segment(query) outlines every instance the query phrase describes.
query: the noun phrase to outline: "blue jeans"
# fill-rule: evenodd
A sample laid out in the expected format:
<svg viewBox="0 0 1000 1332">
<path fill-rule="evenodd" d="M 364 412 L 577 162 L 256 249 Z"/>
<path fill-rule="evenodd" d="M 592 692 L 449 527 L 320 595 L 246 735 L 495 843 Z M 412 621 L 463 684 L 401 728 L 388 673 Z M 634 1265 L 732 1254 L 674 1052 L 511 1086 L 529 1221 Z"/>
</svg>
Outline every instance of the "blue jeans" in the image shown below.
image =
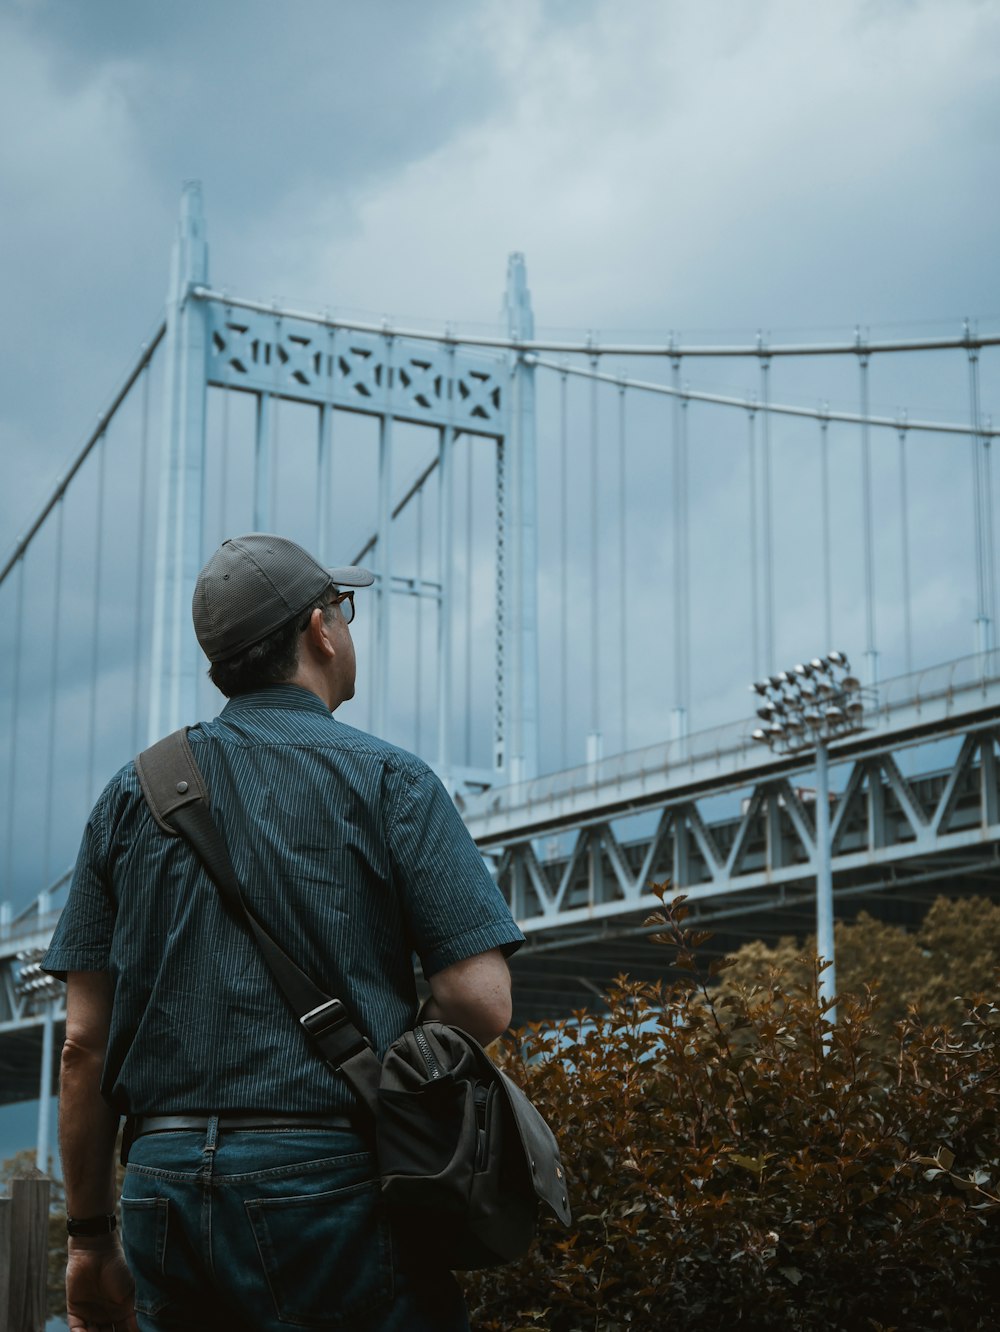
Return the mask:
<svg viewBox="0 0 1000 1332">
<path fill-rule="evenodd" d="M 227 1130 L 213 1118 L 207 1132 L 182 1131 L 148 1134 L 132 1144 L 122 1196 L 122 1230 L 126 1257 L 135 1280 L 138 1323 L 143 1332 L 182 1328 L 190 1332 L 221 1332 L 231 1327 L 251 1332 L 290 1332 L 294 1329 L 348 1329 L 352 1332 L 467 1332 L 468 1323 L 462 1296 L 452 1273 L 400 1251 L 383 1206 L 373 1157 L 364 1139 L 346 1130 Z"/>
</svg>

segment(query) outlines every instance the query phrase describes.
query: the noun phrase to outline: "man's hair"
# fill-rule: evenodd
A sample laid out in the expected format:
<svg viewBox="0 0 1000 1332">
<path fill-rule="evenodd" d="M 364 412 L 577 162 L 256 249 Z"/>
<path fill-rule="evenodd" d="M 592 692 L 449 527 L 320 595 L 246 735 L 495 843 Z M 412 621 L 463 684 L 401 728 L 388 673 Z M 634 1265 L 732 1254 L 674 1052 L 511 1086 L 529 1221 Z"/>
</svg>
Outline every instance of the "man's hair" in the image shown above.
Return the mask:
<svg viewBox="0 0 1000 1332">
<path fill-rule="evenodd" d="M 313 604 L 290 621 L 262 639 L 229 658 L 211 664 L 208 674 L 214 685 L 228 698 L 286 682 L 296 673 L 299 657 L 299 640 L 317 606 L 322 609 L 325 621 L 329 623 L 333 610 L 332 596 L 335 590 L 332 584 Z"/>
</svg>

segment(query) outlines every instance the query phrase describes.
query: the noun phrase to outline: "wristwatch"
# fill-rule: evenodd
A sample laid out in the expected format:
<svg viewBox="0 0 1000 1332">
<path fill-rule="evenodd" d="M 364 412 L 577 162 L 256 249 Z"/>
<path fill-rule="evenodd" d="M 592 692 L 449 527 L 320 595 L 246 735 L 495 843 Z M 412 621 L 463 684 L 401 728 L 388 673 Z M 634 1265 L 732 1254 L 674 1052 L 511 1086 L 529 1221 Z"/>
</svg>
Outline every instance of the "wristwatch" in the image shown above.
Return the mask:
<svg viewBox="0 0 1000 1332">
<path fill-rule="evenodd" d="M 74 1218 L 67 1216 L 66 1227 L 69 1236 L 80 1237 L 95 1237 L 112 1233 L 117 1225 L 117 1217 L 114 1213 L 83 1218 Z"/>
</svg>

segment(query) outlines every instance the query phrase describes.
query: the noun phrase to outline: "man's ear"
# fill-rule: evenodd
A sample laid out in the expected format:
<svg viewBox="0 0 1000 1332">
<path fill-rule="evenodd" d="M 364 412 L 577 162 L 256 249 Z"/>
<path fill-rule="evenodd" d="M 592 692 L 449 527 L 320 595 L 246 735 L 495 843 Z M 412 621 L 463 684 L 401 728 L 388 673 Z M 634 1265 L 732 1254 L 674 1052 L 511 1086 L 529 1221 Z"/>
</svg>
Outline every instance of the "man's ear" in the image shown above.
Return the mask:
<svg viewBox="0 0 1000 1332">
<path fill-rule="evenodd" d="M 329 658 L 337 655 L 330 632 L 330 627 L 325 620 L 322 608 L 316 607 L 311 614 L 305 633 L 309 645 L 312 650 L 322 657 Z"/>
</svg>

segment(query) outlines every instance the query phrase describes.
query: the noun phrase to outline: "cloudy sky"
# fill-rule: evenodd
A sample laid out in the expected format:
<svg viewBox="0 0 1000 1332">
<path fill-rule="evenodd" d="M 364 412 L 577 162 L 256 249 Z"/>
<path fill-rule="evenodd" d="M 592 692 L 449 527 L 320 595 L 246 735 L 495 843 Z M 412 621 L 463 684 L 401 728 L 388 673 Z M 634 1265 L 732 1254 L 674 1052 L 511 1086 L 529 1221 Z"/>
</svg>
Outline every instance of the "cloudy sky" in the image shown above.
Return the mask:
<svg viewBox="0 0 1000 1332">
<path fill-rule="evenodd" d="M 245 295 L 360 316 L 487 327 L 497 319 L 508 253 L 525 251 L 539 331 L 664 339 L 671 329 L 692 340 L 849 338 L 858 324 L 877 336 L 959 333 L 964 316 L 1000 331 L 1000 270 L 996 258 L 1000 120 L 1000 6 L 992 0 L 844 0 L 826 7 L 800 0 L 548 0 L 404 0 L 174 1 L 170 5 L 121 0 L 5 0 L 0 7 L 0 281 L 6 317 L 0 323 L 0 545 L 5 553 L 31 521 L 161 314 L 182 180 L 202 180 L 214 284 Z M 734 716 L 748 675 L 744 547 L 725 538 L 746 518 L 742 421 L 719 427 L 692 424 L 692 558 L 700 575 L 691 603 L 701 726 Z M 650 590 L 669 583 L 669 470 L 653 476 L 670 417 L 667 403 L 635 410 L 630 489 L 631 745 L 665 736 L 670 610 Z M 913 456 L 912 538 L 930 552 L 914 568 L 915 651 L 922 662 L 971 650 L 968 443 L 931 439 Z M 776 430 L 776 552 L 786 608 L 778 630 L 781 652 L 818 650 L 817 585 L 804 550 L 815 529 L 815 440 Z M 872 408 L 963 421 L 969 412 L 963 359 L 932 358 L 909 370 L 873 368 Z M 857 458 L 846 441 L 838 526 L 837 627 L 851 651 L 861 651 Z M 896 456 L 883 448 L 874 464 L 887 521 L 878 523 L 880 615 L 888 664 L 900 670 L 898 537 L 889 516 Z M 814 371 L 775 372 L 775 398 L 857 408 L 856 374 L 827 363 Z M 758 383 L 747 364 L 685 365 L 692 385 L 752 392 Z M 542 535 L 541 609 L 553 619 L 559 594 L 553 539 Z M 984 409 L 1000 416 L 996 353 L 982 363 Z M 571 540 L 573 590 L 588 593 L 580 532 Z M 586 435 L 585 398 L 573 407 L 576 434 Z M 609 748 L 621 740 L 619 713 L 612 712 Z M 604 588 L 603 607 L 622 600 L 617 586 Z M 628 367 L 663 380 L 665 368 Z"/>
<path fill-rule="evenodd" d="M 154 5 L 125 0 L 8 0 L 0 9 L 0 187 L 4 190 L 2 347 L 0 547 L 22 534 L 161 315 L 182 180 L 203 182 L 212 284 L 244 295 L 348 315 L 477 328 L 496 326 L 508 253 L 524 251 L 539 330 L 611 338 L 752 341 L 759 329 L 774 340 L 849 339 L 859 324 L 872 338 L 959 332 L 966 315 L 994 333 L 1000 326 L 995 238 L 1000 124 L 1000 6 L 992 0 L 843 0 L 840 4 L 561 0 L 350 4 L 301 0 L 279 7 L 252 0 Z M 671 656 L 669 402 L 631 405 L 628 579 L 617 566 L 614 393 L 602 396 L 602 490 L 607 499 L 604 605 L 628 612 L 631 718 L 625 731 L 614 678 L 605 678 L 607 750 L 659 739 L 668 731 Z M 693 727 L 717 723 L 745 708 L 748 624 L 746 421 L 691 412 Z M 912 437 L 910 464 L 915 659 L 924 663 L 973 648 L 968 441 Z M 778 657 L 821 651 L 816 564 L 818 433 L 774 423 Z M 857 439 L 834 435 L 835 635 L 857 657 L 864 643 Z M 872 409 L 948 420 L 968 419 L 967 368 L 961 354 L 872 365 Z M 884 431 L 874 443 L 876 565 L 883 675 L 902 669 L 896 439 Z M 772 371 L 773 398 L 857 410 L 857 368 L 827 361 Z M 550 505 L 540 534 L 543 659 L 553 661 L 561 592 L 558 525 Z M 570 477 L 570 594 L 587 597 L 587 469 L 582 451 Z M 748 393 L 760 388 L 753 364 L 685 362 L 690 386 Z M 541 390 L 541 487 L 558 486 L 554 382 Z M 586 388 L 572 388 L 570 448 L 584 450 L 589 430 Z M 582 759 L 586 671 L 568 686 L 577 720 L 566 760 Z M 983 410 L 998 410 L 995 353 L 982 361 Z M 615 664 L 620 621 L 608 620 L 603 667 Z M 647 362 L 614 368 L 665 380 L 668 368 Z M 105 634 L 128 618 L 109 602 Z M 71 596 L 83 635 L 93 612 Z M 564 755 L 548 734 L 548 765 Z M 571 660 L 592 648 L 578 635 Z"/>
</svg>

